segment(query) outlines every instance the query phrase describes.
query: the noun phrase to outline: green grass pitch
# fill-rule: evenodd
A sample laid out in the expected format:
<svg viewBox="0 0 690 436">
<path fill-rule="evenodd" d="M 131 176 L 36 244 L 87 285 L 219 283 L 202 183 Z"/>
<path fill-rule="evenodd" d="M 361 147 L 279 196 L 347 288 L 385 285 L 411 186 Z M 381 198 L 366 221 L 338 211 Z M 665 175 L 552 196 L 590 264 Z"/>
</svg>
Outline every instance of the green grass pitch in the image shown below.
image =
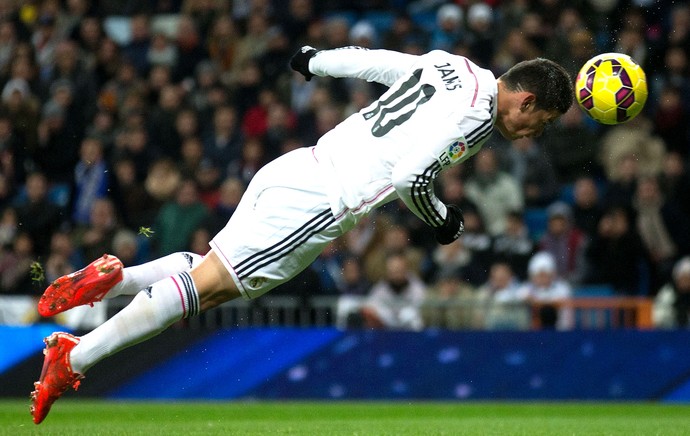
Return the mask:
<svg viewBox="0 0 690 436">
<path fill-rule="evenodd" d="M 32 424 L 28 410 L 28 400 L 0 400 L 0 435 L 21 435 L 25 434 L 82 436 L 105 435 L 401 435 L 636 435 L 690 435 L 690 406 L 648 403 L 556 403 L 504 402 L 500 403 L 448 402 L 120 402 L 65 399 L 56 403 L 47 419 L 39 426 Z"/>
</svg>

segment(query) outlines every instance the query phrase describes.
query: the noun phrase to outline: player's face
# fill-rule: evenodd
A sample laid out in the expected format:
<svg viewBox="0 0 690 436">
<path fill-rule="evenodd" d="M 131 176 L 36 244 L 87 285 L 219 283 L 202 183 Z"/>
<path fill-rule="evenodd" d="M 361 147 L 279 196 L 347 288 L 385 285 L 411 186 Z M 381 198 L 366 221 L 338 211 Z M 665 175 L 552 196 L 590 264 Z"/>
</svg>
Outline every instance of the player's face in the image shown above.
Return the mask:
<svg viewBox="0 0 690 436">
<path fill-rule="evenodd" d="M 524 137 L 536 137 L 541 135 L 546 126 L 556 120 L 561 114 L 556 110 L 547 111 L 542 109 L 535 110 L 534 105 L 529 105 L 506 113 L 497 121 L 496 126 L 500 132 L 506 139 L 513 140 Z"/>
</svg>

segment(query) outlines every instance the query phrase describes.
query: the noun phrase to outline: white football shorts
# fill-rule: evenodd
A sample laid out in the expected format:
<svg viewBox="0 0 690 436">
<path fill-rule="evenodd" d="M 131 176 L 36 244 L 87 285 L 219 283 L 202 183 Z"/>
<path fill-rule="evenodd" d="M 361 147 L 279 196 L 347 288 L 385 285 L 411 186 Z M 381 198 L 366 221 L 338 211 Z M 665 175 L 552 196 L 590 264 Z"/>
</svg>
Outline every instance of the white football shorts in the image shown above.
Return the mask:
<svg viewBox="0 0 690 436">
<path fill-rule="evenodd" d="M 328 244 L 353 227 L 356 220 L 348 213 L 341 213 L 337 219 L 332 211 L 327 192 L 327 184 L 311 148 L 301 148 L 288 153 L 267 164 L 255 174 L 237 208 L 226 225 L 209 243 L 225 265 L 241 293 L 247 299 L 255 298 L 291 279 L 311 264 Z"/>
</svg>

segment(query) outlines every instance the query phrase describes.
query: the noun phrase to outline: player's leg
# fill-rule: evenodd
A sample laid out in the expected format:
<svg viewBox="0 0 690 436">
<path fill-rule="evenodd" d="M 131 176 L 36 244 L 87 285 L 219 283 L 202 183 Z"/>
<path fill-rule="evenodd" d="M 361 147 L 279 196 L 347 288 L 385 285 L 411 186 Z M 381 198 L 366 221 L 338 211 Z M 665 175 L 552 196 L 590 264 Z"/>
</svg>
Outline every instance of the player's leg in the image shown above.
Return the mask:
<svg viewBox="0 0 690 436">
<path fill-rule="evenodd" d="M 130 304 L 103 324 L 80 338 L 64 333 L 55 333 L 46 339 L 45 361 L 40 379 L 35 385 L 36 389 L 32 394 L 31 412 L 35 423 L 41 423 L 53 404 L 68 387 L 76 388 L 86 371 L 99 361 L 128 347 L 155 336 L 180 319 L 196 315 L 201 311 L 215 307 L 241 295 L 226 268 L 214 252 L 210 252 L 192 271 L 176 274 L 155 283 L 137 294 Z"/>
<path fill-rule="evenodd" d="M 149 285 L 177 273 L 191 270 L 194 266 L 199 265 L 204 256 L 190 252 L 177 252 L 139 265 L 123 268 L 123 280 L 111 288 L 105 296 L 106 299 L 115 297 L 119 295 L 135 295 L 140 291 Z"/>
<path fill-rule="evenodd" d="M 344 214 L 333 215 L 312 155 L 306 150 L 298 150 L 274 161 L 256 174 L 229 223 L 211 242 L 212 250 L 202 261 L 189 272 L 183 272 L 157 282 L 138 294 L 128 306 L 96 329 L 80 338 L 65 334 L 55 334 L 48 339 L 43 372 L 32 397 L 34 422 L 39 423 L 44 419 L 53 402 L 67 389 L 77 383 L 85 372 L 98 361 L 123 349 L 156 335 L 173 323 L 185 317 L 194 315 L 242 295 L 252 299 L 295 276 L 312 262 L 326 245 L 354 225 Z M 269 166 L 273 167 L 273 171 L 265 172 Z"/>
<path fill-rule="evenodd" d="M 125 268 L 117 257 L 106 254 L 80 270 L 56 279 L 47 287 L 38 303 L 38 311 L 43 316 L 53 316 L 64 311 L 80 305 L 90 304 L 120 295 L 134 295 L 152 283 L 180 272 L 187 271 L 200 262 L 202 256 L 194 253 L 184 252 L 179 252 L 139 265 Z"/>
<path fill-rule="evenodd" d="M 82 337 L 79 344 L 72 350 L 71 359 L 73 370 L 82 374 L 100 360 L 125 348 L 157 335 L 173 323 L 185 318 L 198 315 L 202 310 L 207 310 L 239 296 L 239 292 L 224 266 L 212 250 L 197 266 L 190 271 L 173 275 L 157 282 L 137 294 L 130 304 L 99 327 Z"/>
</svg>

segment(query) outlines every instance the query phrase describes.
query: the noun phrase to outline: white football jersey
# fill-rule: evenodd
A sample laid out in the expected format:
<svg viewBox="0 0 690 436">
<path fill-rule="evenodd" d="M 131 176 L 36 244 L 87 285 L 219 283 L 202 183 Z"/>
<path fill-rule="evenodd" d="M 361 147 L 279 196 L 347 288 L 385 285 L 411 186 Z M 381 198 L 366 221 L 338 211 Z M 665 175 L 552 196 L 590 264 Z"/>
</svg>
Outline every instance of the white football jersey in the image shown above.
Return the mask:
<svg viewBox="0 0 690 436">
<path fill-rule="evenodd" d="M 433 192 L 433 183 L 440 171 L 463 161 L 477 152 L 492 133 L 497 111 L 497 82 L 493 73 L 476 65 L 466 58 L 438 50 L 419 56 L 384 50 L 369 50 L 356 47 L 320 51 L 310 61 L 309 70 L 318 76 L 349 77 L 378 82 L 389 86 L 388 90 L 371 105 L 352 115 L 322 137 L 313 150 L 314 156 L 323 167 L 329 188 L 332 208 L 335 213 L 348 212 L 360 217 L 375 208 L 398 197 L 420 218 L 432 227 L 439 227 L 446 217 L 446 207 Z"/>
</svg>

